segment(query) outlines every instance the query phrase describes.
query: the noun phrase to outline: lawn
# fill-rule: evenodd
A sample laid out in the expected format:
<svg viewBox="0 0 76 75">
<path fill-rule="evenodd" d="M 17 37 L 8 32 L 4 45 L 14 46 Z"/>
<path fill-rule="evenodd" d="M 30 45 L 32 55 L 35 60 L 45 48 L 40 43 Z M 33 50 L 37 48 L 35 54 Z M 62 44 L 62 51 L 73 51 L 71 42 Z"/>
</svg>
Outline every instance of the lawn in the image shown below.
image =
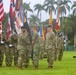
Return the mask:
<svg viewBox="0 0 76 75">
<path fill-rule="evenodd" d="M 76 75 L 76 58 L 73 58 L 73 55 L 76 55 L 76 52 L 74 51 L 65 51 L 64 54 L 62 61 L 57 61 L 59 60 L 55 61 L 54 66 L 54 68 L 52 69 L 47 69 L 47 62 L 45 57 L 43 60 L 40 60 L 39 67 L 39 69 L 38 70 L 34 70 L 33 67 L 32 63 L 30 61 L 30 64 L 28 68 L 23 68 L 23 70 L 18 70 L 18 68 L 12 65 L 11 67 L 6 67 L 5 64 L 5 62 L 1 68 L 0 66 L 0 75 Z"/>
</svg>

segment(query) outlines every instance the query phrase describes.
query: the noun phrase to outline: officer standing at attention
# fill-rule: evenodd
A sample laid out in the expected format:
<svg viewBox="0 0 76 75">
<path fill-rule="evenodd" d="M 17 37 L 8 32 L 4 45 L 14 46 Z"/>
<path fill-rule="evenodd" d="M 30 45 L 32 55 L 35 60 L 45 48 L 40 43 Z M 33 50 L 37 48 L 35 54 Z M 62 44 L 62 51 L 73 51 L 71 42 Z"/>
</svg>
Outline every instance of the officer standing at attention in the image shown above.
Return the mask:
<svg viewBox="0 0 76 75">
<path fill-rule="evenodd" d="M 54 61 L 55 53 L 54 54 L 55 50 L 55 34 L 52 30 L 52 27 L 49 25 L 47 28 L 46 41 L 45 46 L 47 54 L 47 56 L 48 68 L 53 68 Z"/>
</svg>

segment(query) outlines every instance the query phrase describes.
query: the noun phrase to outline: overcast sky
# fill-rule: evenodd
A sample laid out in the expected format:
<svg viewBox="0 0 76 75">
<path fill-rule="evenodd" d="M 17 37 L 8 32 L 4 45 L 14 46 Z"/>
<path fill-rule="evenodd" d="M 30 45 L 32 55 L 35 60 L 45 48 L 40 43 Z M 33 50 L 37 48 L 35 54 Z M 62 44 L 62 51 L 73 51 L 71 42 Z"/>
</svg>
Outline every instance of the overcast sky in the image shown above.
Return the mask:
<svg viewBox="0 0 76 75">
<path fill-rule="evenodd" d="M 31 5 L 32 10 L 33 8 L 33 6 L 38 3 L 43 4 L 43 2 L 46 0 L 24 0 L 22 1 L 27 3 L 31 2 L 30 7 Z M 9 10 L 10 0 L 3 0 L 4 6 L 4 10 L 5 12 L 9 12 Z M 42 21 L 44 21 L 49 18 L 49 16 L 47 12 L 46 14 L 43 10 L 42 15 Z M 53 18 L 56 18 L 55 14 L 53 14 Z M 28 13 L 28 17 L 29 17 L 31 13 Z M 70 0 L 72 1 L 76 1 L 76 0 Z M 36 12 L 32 13 L 35 14 L 36 14 Z"/>
</svg>

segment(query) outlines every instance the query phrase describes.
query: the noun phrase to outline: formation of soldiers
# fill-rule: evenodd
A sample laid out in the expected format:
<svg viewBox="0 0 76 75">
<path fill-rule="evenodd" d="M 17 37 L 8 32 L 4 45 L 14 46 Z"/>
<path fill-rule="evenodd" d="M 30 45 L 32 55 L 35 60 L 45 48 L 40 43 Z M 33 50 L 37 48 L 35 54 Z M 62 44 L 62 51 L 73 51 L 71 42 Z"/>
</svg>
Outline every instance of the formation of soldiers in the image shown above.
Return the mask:
<svg viewBox="0 0 76 75">
<path fill-rule="evenodd" d="M 44 56 L 44 51 L 46 51 L 47 56 L 48 68 L 53 68 L 54 61 L 56 61 L 58 59 L 60 61 L 62 60 L 63 52 L 64 48 L 62 35 L 56 36 L 52 29 L 52 27 L 50 26 L 47 27 L 46 39 L 44 40 L 42 36 L 40 38 L 38 33 L 39 32 L 37 32 L 35 27 L 31 27 L 30 29 L 31 29 L 32 42 L 30 42 L 29 35 L 28 31 L 23 27 L 25 26 L 22 26 L 21 29 L 21 33 L 19 35 L 15 34 L 11 35 L 12 36 L 7 39 L 8 38 L 4 38 L 2 39 L 4 42 L 1 41 L 0 44 L 0 66 L 2 66 L 4 57 L 5 54 L 5 60 L 6 66 L 11 66 L 12 64 L 13 58 L 14 60 L 14 65 L 18 67 L 20 69 L 22 69 L 23 66 L 27 68 L 29 66 L 30 54 L 31 56 L 33 65 L 35 69 L 38 69 L 39 63 L 39 59 L 42 60 Z M 0 37 L 1 38 L 1 35 Z"/>
</svg>

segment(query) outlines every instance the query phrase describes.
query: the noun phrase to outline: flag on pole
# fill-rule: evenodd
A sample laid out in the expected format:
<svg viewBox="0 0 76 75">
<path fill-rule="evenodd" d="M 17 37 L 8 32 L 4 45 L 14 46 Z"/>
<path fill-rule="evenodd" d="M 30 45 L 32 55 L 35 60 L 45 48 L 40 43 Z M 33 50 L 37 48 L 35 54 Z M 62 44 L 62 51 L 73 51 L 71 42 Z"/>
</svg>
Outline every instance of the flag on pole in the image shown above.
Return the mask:
<svg viewBox="0 0 76 75">
<path fill-rule="evenodd" d="M 2 21 L 4 17 L 4 13 L 3 2 L 4 1 L 0 0 L 0 21 Z"/>
<path fill-rule="evenodd" d="M 42 26 L 40 26 L 39 35 L 41 38 L 42 34 Z"/>
<path fill-rule="evenodd" d="M 7 31 L 7 38 L 6 36 L 7 40 L 11 35 L 11 29 L 12 31 L 11 27 L 11 23 L 10 25 L 11 21 L 9 16 L 8 18 L 8 22 Z"/>
<path fill-rule="evenodd" d="M 27 21 L 26 16 L 24 16 L 24 23 L 23 24 L 28 33 L 29 33 L 30 43 L 32 43 L 32 38 L 30 28 Z"/>
<path fill-rule="evenodd" d="M 20 16 L 19 11 L 16 11 L 16 18 L 15 27 L 17 34 L 20 34 L 21 33 L 21 29 L 20 20 Z"/>
<path fill-rule="evenodd" d="M 45 39 L 46 33 L 46 29 L 44 25 L 42 27 L 42 35 L 44 41 Z"/>
<path fill-rule="evenodd" d="M 14 0 L 11 0 L 10 3 L 10 11 L 11 17 L 14 17 L 15 13 L 15 11 Z"/>
<path fill-rule="evenodd" d="M 60 28 L 60 6 L 58 4 L 58 10 L 57 15 L 56 26 L 56 33 Z"/>
<path fill-rule="evenodd" d="M 9 14 L 11 22 L 10 24 L 12 25 L 10 25 L 12 29 L 13 30 L 14 19 L 15 11 L 14 0 L 10 0 L 10 7 Z"/>
<path fill-rule="evenodd" d="M 52 25 L 52 11 L 51 9 L 50 14 L 49 25 Z"/>
<path fill-rule="evenodd" d="M 45 38 L 44 35 L 44 26 L 42 26 L 42 34 L 43 40 Z"/>
<path fill-rule="evenodd" d="M 15 27 L 17 34 L 20 34 L 21 32 L 21 26 L 23 26 L 22 17 L 22 0 L 16 0 L 16 4 L 15 11 L 16 9 L 15 13 L 16 17 Z"/>
</svg>

